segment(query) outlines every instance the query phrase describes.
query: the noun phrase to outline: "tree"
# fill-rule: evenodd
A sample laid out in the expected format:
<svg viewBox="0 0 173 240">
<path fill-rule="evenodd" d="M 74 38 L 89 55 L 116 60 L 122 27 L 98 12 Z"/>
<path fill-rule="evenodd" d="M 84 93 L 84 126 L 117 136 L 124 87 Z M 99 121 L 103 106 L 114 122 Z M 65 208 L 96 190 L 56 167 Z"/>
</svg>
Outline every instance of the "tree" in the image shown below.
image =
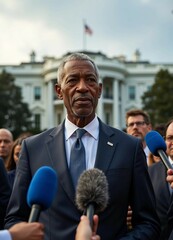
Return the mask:
<svg viewBox="0 0 173 240">
<path fill-rule="evenodd" d="M 0 128 L 6 128 L 10 130 L 13 134 L 15 138 L 16 137 L 25 131 L 30 131 L 32 126 L 31 117 L 31 113 L 29 110 L 27 103 L 22 102 L 22 96 L 20 87 L 16 86 L 14 77 L 9 73 L 7 73 L 4 69 L 0 74 Z"/>
<path fill-rule="evenodd" d="M 173 118 L 173 109 L 172 105 L 173 101 L 173 75 L 170 74 L 168 70 L 165 70 L 161 69 L 156 75 L 154 84 L 152 86 L 150 90 L 144 93 L 142 97 L 143 109 L 144 110 L 150 115 L 153 126 L 157 125 L 155 124 L 166 123 L 172 116 Z"/>
</svg>

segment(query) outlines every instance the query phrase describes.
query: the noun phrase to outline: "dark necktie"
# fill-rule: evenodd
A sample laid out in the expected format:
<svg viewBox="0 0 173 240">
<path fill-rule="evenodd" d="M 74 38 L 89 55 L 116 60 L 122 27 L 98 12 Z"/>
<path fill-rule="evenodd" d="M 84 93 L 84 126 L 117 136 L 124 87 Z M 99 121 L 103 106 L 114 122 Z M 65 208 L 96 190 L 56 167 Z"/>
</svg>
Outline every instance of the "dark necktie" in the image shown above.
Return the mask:
<svg viewBox="0 0 173 240">
<path fill-rule="evenodd" d="M 80 175 L 86 168 L 85 151 L 85 149 L 81 139 L 83 135 L 84 135 L 86 131 L 85 129 L 80 129 L 80 128 L 76 130 L 76 136 L 77 138 L 73 144 L 71 149 L 70 160 L 70 171 L 73 183 L 73 184 L 76 190 L 76 188 L 78 179 Z"/>
</svg>

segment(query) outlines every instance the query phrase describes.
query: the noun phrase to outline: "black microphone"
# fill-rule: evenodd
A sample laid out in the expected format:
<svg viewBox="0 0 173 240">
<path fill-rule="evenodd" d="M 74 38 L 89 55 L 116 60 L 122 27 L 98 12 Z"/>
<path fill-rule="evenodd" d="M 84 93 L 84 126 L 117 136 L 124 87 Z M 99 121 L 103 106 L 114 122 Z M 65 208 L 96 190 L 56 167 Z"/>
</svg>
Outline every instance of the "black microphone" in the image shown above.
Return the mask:
<svg viewBox="0 0 173 240">
<path fill-rule="evenodd" d="M 165 166 L 167 170 L 169 169 L 173 169 L 173 168 L 170 162 L 169 161 L 167 156 L 165 152 L 166 152 L 166 145 L 165 141 L 161 135 L 156 131 L 151 131 L 146 134 L 145 139 L 147 145 L 151 153 L 156 156 L 160 156 L 161 160 Z"/>
<path fill-rule="evenodd" d="M 79 178 L 76 191 L 76 204 L 79 210 L 81 210 L 85 212 L 90 221 L 91 227 L 93 227 L 93 215 L 98 213 L 104 210 L 106 207 L 108 203 L 109 196 L 108 191 L 108 184 L 107 179 L 104 173 L 100 170 L 96 168 L 95 168 L 84 171 Z"/>
<path fill-rule="evenodd" d="M 52 168 L 47 166 L 43 166 L 38 169 L 34 175 L 30 184 L 27 194 L 27 202 L 30 207 L 31 207 L 31 211 L 28 222 L 38 222 L 41 211 L 44 210 L 48 209 L 51 205 L 57 191 L 58 181 L 57 174 Z"/>
</svg>

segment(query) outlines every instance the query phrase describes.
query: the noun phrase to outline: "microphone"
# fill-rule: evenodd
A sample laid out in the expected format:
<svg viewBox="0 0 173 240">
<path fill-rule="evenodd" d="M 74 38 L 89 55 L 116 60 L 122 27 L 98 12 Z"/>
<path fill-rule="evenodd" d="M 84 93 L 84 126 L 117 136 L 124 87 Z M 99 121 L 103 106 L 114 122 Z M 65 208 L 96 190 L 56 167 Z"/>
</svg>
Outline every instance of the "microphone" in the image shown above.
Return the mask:
<svg viewBox="0 0 173 240">
<path fill-rule="evenodd" d="M 107 179 L 104 173 L 100 170 L 96 168 L 95 168 L 84 171 L 81 175 L 80 175 L 77 186 L 76 193 L 76 204 L 79 210 L 81 210 L 85 212 L 90 221 L 90 224 L 92 228 L 93 226 L 93 217 L 94 213 L 98 213 L 104 210 L 106 207 L 108 203 L 109 196 L 108 191 L 108 184 Z"/>
<path fill-rule="evenodd" d="M 161 160 L 165 166 L 167 170 L 169 169 L 173 169 L 173 168 L 170 162 L 169 161 L 167 156 L 165 152 L 167 147 L 166 146 L 165 140 L 163 138 L 157 131 L 151 131 L 146 134 L 145 139 L 147 145 L 150 151 L 153 155 L 158 156 L 162 159 Z"/>
<path fill-rule="evenodd" d="M 27 194 L 27 204 L 31 207 L 31 211 L 28 222 L 38 222 L 41 211 L 44 210 L 48 209 L 51 205 L 57 191 L 58 185 L 58 181 L 57 174 L 52 168 L 47 166 L 43 166 L 38 169 L 34 175 L 29 186 Z"/>
</svg>

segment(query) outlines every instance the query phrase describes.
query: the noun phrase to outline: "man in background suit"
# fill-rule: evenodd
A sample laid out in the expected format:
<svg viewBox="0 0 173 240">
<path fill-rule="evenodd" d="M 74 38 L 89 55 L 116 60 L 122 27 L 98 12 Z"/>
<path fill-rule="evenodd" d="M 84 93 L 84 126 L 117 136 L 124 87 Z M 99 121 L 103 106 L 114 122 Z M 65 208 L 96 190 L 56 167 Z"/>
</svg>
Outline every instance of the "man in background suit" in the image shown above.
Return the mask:
<svg viewBox="0 0 173 240">
<path fill-rule="evenodd" d="M 131 135 L 140 139 L 141 139 L 144 151 L 146 155 L 147 163 L 148 161 L 148 156 L 150 152 L 147 145 L 146 146 L 145 138 L 146 134 L 153 129 L 152 128 L 150 117 L 147 112 L 144 111 L 140 109 L 132 109 L 127 112 L 126 113 L 126 124 L 127 130 L 126 128 L 127 133 Z"/>
<path fill-rule="evenodd" d="M 173 119 L 172 119 L 167 123 L 166 128 L 165 140 L 167 147 L 167 148 L 166 152 L 168 156 L 168 158 L 171 164 L 173 164 Z M 172 195 L 168 212 L 167 213 L 167 217 L 168 227 L 167 232 L 169 233 L 171 232 L 169 239 L 169 240 L 173 240 L 173 193 Z M 166 179 L 169 184 L 173 192 L 173 169 L 169 169 L 167 172 L 167 174 Z"/>
<path fill-rule="evenodd" d="M 0 157 L 4 160 L 4 164 L 6 164 L 7 160 L 8 159 L 12 148 L 13 140 L 13 136 L 12 134 L 8 129 L 4 128 L 0 128 Z"/>
<path fill-rule="evenodd" d="M 161 225 L 161 235 L 159 239 L 164 240 L 164 239 L 168 239 L 167 236 L 167 230 L 168 216 L 167 214 L 171 204 L 172 200 L 170 192 L 169 185 L 166 181 L 167 171 L 163 163 L 161 161 L 157 163 L 155 163 L 148 168 L 149 173 L 153 186 L 155 192 L 156 200 L 156 208 L 158 215 L 160 219 Z"/>
<path fill-rule="evenodd" d="M 173 200 L 172 191 L 170 185 L 166 180 L 167 174 L 167 169 L 166 169 L 164 164 L 160 161 L 148 167 L 149 174 L 153 185 L 153 186 L 156 198 L 156 208 L 161 224 L 161 234 L 160 239 L 163 240 L 167 240 L 169 236 L 170 232 L 170 228 L 168 224 L 170 213 L 171 211 L 173 214 L 172 207 Z M 167 147 L 166 153 L 171 164 L 173 164 L 173 118 L 172 120 L 168 122 L 165 126 L 165 140 Z"/>
<path fill-rule="evenodd" d="M 4 220 L 6 212 L 6 210 L 9 200 L 11 192 L 10 184 L 9 183 L 7 173 L 4 164 L 3 159 L 0 158 L 0 229 L 3 229 L 4 227 Z"/>
<path fill-rule="evenodd" d="M 8 228 L 14 224 L 21 221 L 27 221 L 30 213 L 30 209 L 27 205 L 26 200 L 27 191 L 32 178 L 34 174 L 41 166 L 45 165 L 50 166 L 57 171 L 59 180 L 59 188 L 52 205 L 48 210 L 41 212 L 40 221 L 45 225 L 45 240 L 49 239 L 53 240 L 62 239 L 60 240 L 74 239 L 77 225 L 82 214 L 77 208 L 75 202 L 75 186 L 73 185 L 71 173 L 69 169 L 71 165 L 70 155 L 71 147 L 76 139 L 76 129 L 83 128 L 87 131 L 81 139 L 85 148 L 86 165 L 86 169 L 97 168 L 103 171 L 106 175 L 109 187 L 109 203 L 106 209 L 99 214 L 99 220 L 98 233 L 102 240 L 129 239 L 150 239 L 154 240 L 158 239 L 160 232 L 160 224 L 155 209 L 155 198 L 151 182 L 148 173 L 144 151 L 140 140 L 129 135 L 119 130 L 106 125 L 98 118 L 95 112 L 100 97 L 102 92 L 102 85 L 99 81 L 99 75 L 97 67 L 91 58 L 84 54 L 79 53 L 75 53 L 63 59 L 58 70 L 58 82 L 55 87 L 59 99 L 63 100 L 67 111 L 67 115 L 65 121 L 57 127 L 48 130 L 38 135 L 30 137 L 23 141 L 22 148 L 11 198 L 8 207 L 5 226 Z M 133 214 L 133 230 L 128 233 L 126 222 L 127 212 L 129 204 L 132 206 Z"/>
</svg>

